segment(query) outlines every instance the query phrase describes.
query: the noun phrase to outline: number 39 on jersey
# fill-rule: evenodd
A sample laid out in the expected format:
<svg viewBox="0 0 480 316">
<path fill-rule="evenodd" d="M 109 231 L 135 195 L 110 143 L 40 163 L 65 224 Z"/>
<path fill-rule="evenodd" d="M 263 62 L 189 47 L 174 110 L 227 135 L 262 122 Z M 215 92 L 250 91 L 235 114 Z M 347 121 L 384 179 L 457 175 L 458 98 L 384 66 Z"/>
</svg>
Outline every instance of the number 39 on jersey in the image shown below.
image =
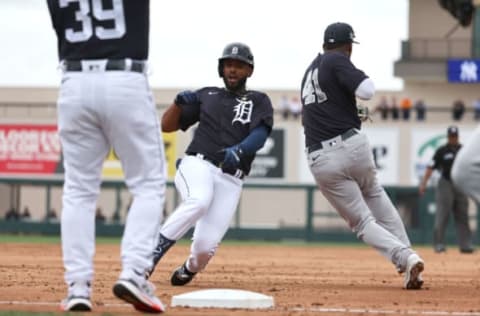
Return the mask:
<svg viewBox="0 0 480 316">
<path fill-rule="evenodd" d="M 59 0 L 60 8 L 67 8 L 72 3 L 78 3 L 79 10 L 75 14 L 76 21 L 81 23 L 81 30 L 75 30 L 71 28 L 65 30 L 65 38 L 72 43 L 87 41 L 94 35 L 101 40 L 121 38 L 126 32 L 126 26 L 124 14 L 123 4 L 122 0 L 112 0 L 112 9 L 104 9 L 102 2 L 102 0 L 92 0 L 90 5 L 90 0 Z M 90 14 L 91 11 L 94 18 L 99 21 L 113 20 L 113 27 L 109 28 L 106 28 L 102 26 L 95 26 Z"/>
</svg>

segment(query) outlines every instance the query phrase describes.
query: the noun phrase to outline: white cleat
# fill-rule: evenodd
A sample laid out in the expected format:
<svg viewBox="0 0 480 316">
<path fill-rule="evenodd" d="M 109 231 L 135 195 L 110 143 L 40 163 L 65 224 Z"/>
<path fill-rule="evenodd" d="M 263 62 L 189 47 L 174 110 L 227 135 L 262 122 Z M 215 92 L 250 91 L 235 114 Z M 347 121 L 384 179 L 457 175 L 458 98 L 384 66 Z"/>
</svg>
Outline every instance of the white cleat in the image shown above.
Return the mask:
<svg viewBox="0 0 480 316">
<path fill-rule="evenodd" d="M 146 280 L 143 284 L 137 285 L 134 281 L 130 280 L 123 279 L 119 279 L 115 284 L 113 288 L 113 292 L 115 296 L 133 305 L 135 309 L 143 312 L 152 313 L 162 313 L 165 311 L 165 307 L 160 300 L 156 297 L 154 292 L 155 290 L 154 286 L 150 282 Z"/>
<path fill-rule="evenodd" d="M 71 296 L 73 297 L 68 297 L 61 302 L 61 306 L 60 307 L 62 311 L 91 311 L 92 309 L 92 305 L 89 298 L 87 297 L 77 297 Z"/>
<path fill-rule="evenodd" d="M 76 282 L 73 282 L 69 285 L 68 290 L 68 296 L 61 303 L 60 307 L 62 311 L 92 311 L 92 306 L 90 296 L 91 291 L 90 282 L 84 281 L 80 281 Z"/>
<path fill-rule="evenodd" d="M 409 256 L 407 260 L 407 264 L 405 273 L 404 288 L 410 290 L 420 289 L 424 283 L 420 273 L 424 270 L 424 262 L 418 255 L 414 253 Z"/>
</svg>

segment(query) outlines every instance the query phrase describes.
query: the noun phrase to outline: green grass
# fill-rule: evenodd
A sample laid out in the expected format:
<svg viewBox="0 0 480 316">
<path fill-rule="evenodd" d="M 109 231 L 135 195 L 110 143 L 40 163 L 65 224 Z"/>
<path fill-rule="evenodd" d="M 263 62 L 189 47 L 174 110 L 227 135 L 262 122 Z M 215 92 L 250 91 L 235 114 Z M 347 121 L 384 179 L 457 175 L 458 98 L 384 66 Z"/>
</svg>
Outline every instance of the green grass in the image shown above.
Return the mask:
<svg viewBox="0 0 480 316">
<path fill-rule="evenodd" d="M 280 246 L 319 247 L 317 246 L 327 247 L 360 247 L 365 246 L 362 242 L 347 242 L 336 243 L 332 242 L 308 242 L 301 240 L 268 241 L 260 240 L 224 240 L 221 244 L 239 246 L 239 247 L 246 246 L 257 245 Z M 0 234 L 0 243 L 27 243 L 50 244 L 60 244 L 60 236 L 29 235 L 4 235 Z M 98 244 L 120 244 L 122 238 L 118 237 L 97 237 L 96 242 Z M 186 238 L 179 241 L 178 244 L 189 244 L 191 240 Z"/>
<path fill-rule="evenodd" d="M 60 236 L 55 236 L 33 235 L 25 235 L 0 235 L 0 243 L 32 243 L 51 244 L 55 244 L 60 243 Z M 97 243 L 112 244 L 120 243 L 120 238 L 116 237 L 97 237 Z"/>
<path fill-rule="evenodd" d="M 359 248 L 370 247 L 361 241 L 345 242 L 330 242 L 317 241 L 309 242 L 299 239 L 290 239 L 288 240 L 275 241 L 265 240 L 223 240 L 221 245 L 231 245 L 240 247 L 259 246 L 265 246 L 278 247 L 287 246 L 310 247 L 336 247 L 347 248 L 352 247 Z M 27 243 L 50 244 L 61 244 L 60 236 L 32 235 L 25 234 L 17 235 L 0 234 L 0 243 Z M 96 244 L 120 244 L 121 241 L 121 237 L 96 237 Z M 186 237 L 176 242 L 181 245 L 189 245 L 191 242 L 190 238 Z M 414 244 L 414 248 L 430 245 Z"/>
</svg>

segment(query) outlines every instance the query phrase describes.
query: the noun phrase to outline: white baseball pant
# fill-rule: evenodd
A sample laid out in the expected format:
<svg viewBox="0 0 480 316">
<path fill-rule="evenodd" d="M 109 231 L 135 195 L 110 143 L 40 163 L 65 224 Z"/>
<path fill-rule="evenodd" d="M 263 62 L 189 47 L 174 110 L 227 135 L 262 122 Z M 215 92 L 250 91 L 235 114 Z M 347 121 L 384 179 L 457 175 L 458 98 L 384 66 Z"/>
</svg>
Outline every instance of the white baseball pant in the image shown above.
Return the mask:
<svg viewBox="0 0 480 316">
<path fill-rule="evenodd" d="M 161 234 L 171 240 L 178 240 L 195 224 L 193 240 L 187 265 L 188 271 L 195 272 L 203 270 L 215 253 L 217 248 L 228 229 L 232 218 L 237 208 L 243 184 L 242 180 L 231 175 L 223 173 L 221 169 L 207 161 L 195 156 L 185 156 L 180 164 L 175 177 L 175 185 L 182 198 L 182 202 L 162 226 Z"/>
<path fill-rule="evenodd" d="M 134 270 L 141 273 L 150 269 L 152 264 L 152 252 L 155 247 L 162 218 L 165 196 L 166 171 L 164 149 L 156 110 L 146 76 L 141 73 L 118 71 L 100 71 L 96 72 L 64 72 L 58 98 L 58 127 L 62 148 L 65 177 L 61 223 L 62 250 L 65 269 L 65 280 L 68 284 L 79 281 L 91 281 L 93 277 L 93 260 L 95 249 L 95 212 L 97 199 L 100 189 L 103 161 L 112 146 L 121 161 L 126 184 L 133 197 L 133 201 L 127 216 L 121 247 L 122 271 L 123 277 L 127 277 Z"/>
</svg>

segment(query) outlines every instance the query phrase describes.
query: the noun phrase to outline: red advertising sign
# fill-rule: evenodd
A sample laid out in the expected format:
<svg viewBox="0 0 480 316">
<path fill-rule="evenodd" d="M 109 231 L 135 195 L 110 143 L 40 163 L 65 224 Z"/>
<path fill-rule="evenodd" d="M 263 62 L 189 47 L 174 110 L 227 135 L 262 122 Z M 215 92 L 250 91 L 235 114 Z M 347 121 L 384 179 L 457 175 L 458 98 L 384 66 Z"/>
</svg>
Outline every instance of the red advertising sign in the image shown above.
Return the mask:
<svg viewBox="0 0 480 316">
<path fill-rule="evenodd" d="M 0 124 L 0 174 L 19 174 L 50 175 L 55 174 L 60 167 L 61 148 L 56 125 L 35 125 L 31 124 L 13 125 Z"/>
</svg>

